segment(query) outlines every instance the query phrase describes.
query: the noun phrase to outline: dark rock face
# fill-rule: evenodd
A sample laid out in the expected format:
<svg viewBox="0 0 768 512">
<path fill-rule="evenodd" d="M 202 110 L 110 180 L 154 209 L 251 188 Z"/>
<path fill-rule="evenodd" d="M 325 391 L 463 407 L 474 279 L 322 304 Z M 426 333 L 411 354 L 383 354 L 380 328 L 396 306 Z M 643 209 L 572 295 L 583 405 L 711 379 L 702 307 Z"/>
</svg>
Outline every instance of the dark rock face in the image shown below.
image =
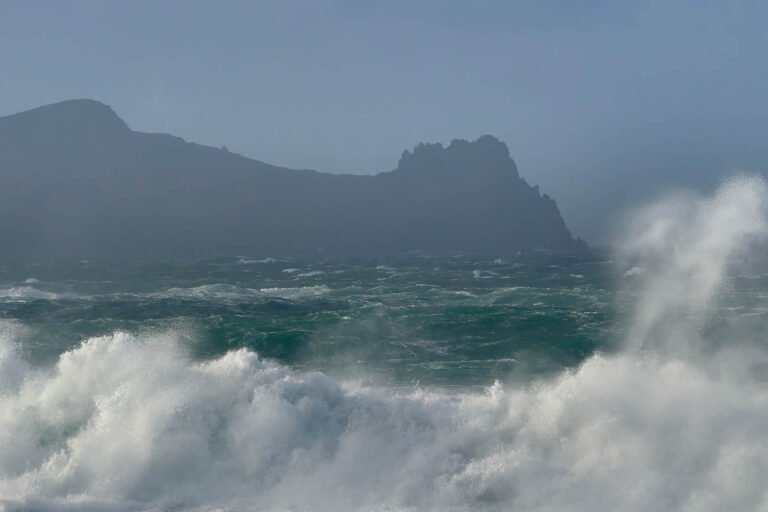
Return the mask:
<svg viewBox="0 0 768 512">
<path fill-rule="evenodd" d="M 581 240 L 572 238 L 554 201 L 521 179 L 505 145 L 488 134 L 473 142 L 455 140 L 447 148 L 439 144 L 420 144 L 411 152 L 404 152 L 396 170 L 372 176 L 336 175 L 279 168 L 220 149 L 189 143 L 171 135 L 134 132 L 107 106 L 93 100 L 72 100 L 0 118 L 0 258 L 31 257 L 152 257 L 177 255 L 338 253 L 357 254 L 413 251 L 506 253 L 536 249 L 569 253 L 587 248 Z"/>
</svg>

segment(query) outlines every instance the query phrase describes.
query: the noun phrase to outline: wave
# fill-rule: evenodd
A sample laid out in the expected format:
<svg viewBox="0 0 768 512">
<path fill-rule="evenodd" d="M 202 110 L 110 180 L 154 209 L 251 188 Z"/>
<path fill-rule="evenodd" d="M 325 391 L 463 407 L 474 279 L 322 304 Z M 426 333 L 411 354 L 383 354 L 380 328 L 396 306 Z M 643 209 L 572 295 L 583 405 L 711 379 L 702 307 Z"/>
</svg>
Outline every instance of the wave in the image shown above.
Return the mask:
<svg viewBox="0 0 768 512">
<path fill-rule="evenodd" d="M 20 286 L 0 289 L 0 299 L 12 301 L 24 302 L 38 300 L 54 300 L 67 299 L 72 300 L 81 298 L 81 296 L 73 293 L 57 293 L 43 290 L 30 286 Z M 25 283 L 29 281 L 28 279 Z"/>
<path fill-rule="evenodd" d="M 313 271 L 309 271 L 296 274 L 297 277 L 313 277 L 325 274 L 326 273 L 324 271 L 316 270 Z"/>
<path fill-rule="evenodd" d="M 241 256 L 237 258 L 237 263 L 242 265 L 255 264 L 261 264 L 274 263 L 280 261 L 278 258 L 268 257 L 260 259 L 253 259 Z"/>
<path fill-rule="evenodd" d="M 237 300 L 245 298 L 276 298 L 290 300 L 296 300 L 321 296 L 330 292 L 330 288 L 325 285 L 298 287 L 274 287 L 257 289 L 240 287 L 228 284 L 211 284 L 188 288 L 172 288 L 168 290 L 150 295 L 156 298 L 179 298 L 183 299 L 216 301 Z"/>
<path fill-rule="evenodd" d="M 421 390 L 405 393 L 339 383 L 319 373 L 298 373 L 241 349 L 209 362 L 193 362 L 173 340 L 173 333 L 145 338 L 119 333 L 90 340 L 62 355 L 54 369 L 34 371 L 7 340 L 0 343 L 0 490 L 7 510 L 91 507 L 97 509 L 362 510 L 759 510 L 766 505 L 768 392 L 745 377 L 725 376 L 684 361 L 627 356 L 591 358 L 577 370 L 521 390 L 496 384 L 483 393 L 466 394 Z"/>
<path fill-rule="evenodd" d="M 0 329 L 0 494 L 6 509 L 184 510 L 442 511 L 497 510 L 550 511 L 625 510 L 750 511 L 768 508 L 768 440 L 767 350 L 735 331 L 726 346 L 707 347 L 699 334 L 703 314 L 713 305 L 733 259 L 747 249 L 751 238 L 764 235 L 766 187 L 760 181 L 740 180 L 725 187 L 713 200 L 694 199 L 674 215 L 657 211 L 640 223 L 637 234 L 646 236 L 642 244 L 625 246 L 627 260 L 643 259 L 641 293 L 624 350 L 614 355 L 593 355 L 580 366 L 555 378 L 519 385 L 497 383 L 482 392 L 429 389 L 398 390 L 331 379 L 324 374 L 294 371 L 242 348 L 206 362 L 189 358 L 175 333 L 132 335 L 121 332 L 89 339 L 62 355 L 52 368 L 34 368 L 22 357 L 13 328 Z"/>
<path fill-rule="evenodd" d="M 91 300 L 108 299 L 112 300 L 144 298 L 163 299 L 176 299 L 206 301 L 234 301 L 248 299 L 268 299 L 272 298 L 288 300 L 298 300 L 323 296 L 332 290 L 326 285 L 295 287 L 277 287 L 253 288 L 241 287 L 229 284 L 219 283 L 198 286 L 189 288 L 172 288 L 163 291 L 144 294 L 128 293 L 117 293 L 98 295 L 82 295 L 68 292 L 60 293 L 42 290 L 29 286 L 12 287 L 0 289 L 0 300 L 12 302 L 27 302 L 39 300 L 53 301 L 60 300 Z"/>
<path fill-rule="evenodd" d="M 332 290 L 326 285 L 318 285 L 316 286 L 293 287 L 281 288 L 277 287 L 273 288 L 261 288 L 258 292 L 264 296 L 294 300 L 323 296 Z"/>
</svg>

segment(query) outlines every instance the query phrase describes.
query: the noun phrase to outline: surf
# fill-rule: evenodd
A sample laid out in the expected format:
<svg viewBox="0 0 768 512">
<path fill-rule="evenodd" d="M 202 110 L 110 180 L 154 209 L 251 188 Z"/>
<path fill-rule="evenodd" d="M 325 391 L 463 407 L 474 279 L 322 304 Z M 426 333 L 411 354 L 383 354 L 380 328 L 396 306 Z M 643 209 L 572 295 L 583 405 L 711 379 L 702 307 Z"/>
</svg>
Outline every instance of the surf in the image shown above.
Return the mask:
<svg viewBox="0 0 768 512">
<path fill-rule="evenodd" d="M 536 378 L 526 384 L 498 382 L 481 392 L 432 388 L 394 388 L 334 378 L 319 372 L 301 372 L 242 348 L 209 360 L 195 360 L 176 331 L 113 334 L 88 338 L 46 368 L 28 363 L 21 342 L 23 326 L 7 322 L 0 332 L 0 496 L 6 510 L 44 509 L 139 510 L 290 510 L 347 511 L 516 510 L 529 511 L 764 510 L 768 505 L 764 483 L 768 478 L 768 389 L 764 370 L 768 364 L 764 341 L 735 330 L 713 346 L 702 333 L 734 266 L 766 235 L 766 185 L 757 178 L 736 178 L 710 197 L 677 197 L 654 204 L 635 213 L 619 257 L 623 271 L 637 267 L 634 308 L 617 352 L 589 356 L 583 363 L 552 378 Z"/>
</svg>

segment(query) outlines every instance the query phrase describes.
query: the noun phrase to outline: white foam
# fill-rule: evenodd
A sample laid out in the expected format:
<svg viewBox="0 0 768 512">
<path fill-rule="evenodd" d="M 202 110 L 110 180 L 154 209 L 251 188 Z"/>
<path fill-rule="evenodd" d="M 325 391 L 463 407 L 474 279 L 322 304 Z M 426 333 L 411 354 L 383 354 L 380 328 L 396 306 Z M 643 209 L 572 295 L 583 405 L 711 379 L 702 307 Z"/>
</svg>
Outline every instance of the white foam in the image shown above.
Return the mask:
<svg viewBox="0 0 768 512">
<path fill-rule="evenodd" d="M 258 291 L 264 296 L 295 300 L 305 298 L 318 297 L 326 294 L 330 292 L 330 288 L 325 285 L 319 285 L 315 286 L 293 287 L 280 288 L 278 287 L 272 288 L 263 288 Z"/>
<path fill-rule="evenodd" d="M 46 370 L 29 367 L 13 344 L 14 326 L 0 332 L 0 493 L 7 509 L 186 510 L 439 511 L 512 510 L 544 512 L 609 510 L 756 511 L 768 509 L 768 389 L 764 375 L 768 353 L 757 345 L 735 342 L 725 349 L 701 348 L 700 356 L 666 349 L 672 341 L 695 347 L 699 340 L 694 312 L 712 302 L 730 260 L 744 244 L 744 237 L 764 232 L 760 223 L 747 224 L 742 215 L 750 215 L 750 183 L 735 184 L 744 194 L 726 194 L 726 200 L 743 204 L 730 212 L 728 226 L 743 226 L 738 236 L 718 233 L 725 225 L 702 218 L 724 212 L 711 211 L 692 224 L 699 235 L 684 235 L 668 259 L 675 275 L 649 245 L 633 335 L 643 338 L 642 352 L 632 342 L 623 354 L 591 357 L 578 368 L 554 378 L 520 387 L 497 384 L 480 393 L 419 390 L 407 392 L 345 384 L 318 373 L 301 373 L 263 360 L 248 350 L 233 351 L 213 361 L 197 362 L 187 357 L 172 334 L 137 337 L 122 333 L 91 339 L 61 356 L 55 367 Z M 652 297 L 684 314 L 647 314 Z M 669 293 L 656 296 L 661 278 L 673 279 Z"/>
<path fill-rule="evenodd" d="M 185 299 L 215 301 L 232 301 L 255 298 L 279 298 L 293 300 L 320 296 L 329 292 L 330 288 L 324 285 L 300 287 L 272 287 L 256 289 L 226 284 L 211 284 L 188 288 L 174 288 L 161 292 L 150 294 L 154 298 L 167 298 L 171 297 Z"/>
<path fill-rule="evenodd" d="M 37 300 L 77 299 L 81 297 L 77 295 L 69 293 L 58 293 L 41 290 L 37 288 L 29 286 L 13 287 L 0 289 L 0 299 L 22 302 Z"/>
<path fill-rule="evenodd" d="M 419 391 L 398 394 L 381 389 L 348 387 L 320 374 L 301 374 L 263 360 L 243 349 L 206 363 L 191 362 L 174 344 L 172 335 L 140 339 L 118 332 L 111 336 L 91 339 L 61 357 L 56 367 L 49 371 L 31 370 L 5 340 L 0 345 L 0 369 L 15 368 L 16 378 L 4 383 L 0 400 L 0 493 L 9 509 L 31 506 L 48 509 L 90 505 L 97 509 L 138 510 L 146 509 L 305 510 L 759 510 L 767 505 L 764 483 L 768 477 L 768 393 L 763 386 L 677 360 L 644 359 L 628 355 L 590 358 L 579 370 L 522 390 L 496 385 L 484 393 L 465 394 Z"/>
<path fill-rule="evenodd" d="M 318 270 L 314 270 L 316 271 L 310 271 L 296 274 L 297 277 L 312 277 L 322 275 L 326 272 Z"/>
<path fill-rule="evenodd" d="M 261 259 L 252 259 L 245 257 L 238 257 L 237 263 L 245 265 L 250 264 L 258 264 L 273 263 L 278 261 L 278 259 L 272 257 L 268 257 Z"/>
<path fill-rule="evenodd" d="M 221 283 L 219 284 L 210 284 L 187 288 L 173 288 L 160 292 L 151 293 L 149 296 L 155 298 L 172 298 L 202 300 L 228 300 L 256 296 L 258 295 L 258 291 L 250 288 L 239 287 L 234 285 Z"/>
</svg>

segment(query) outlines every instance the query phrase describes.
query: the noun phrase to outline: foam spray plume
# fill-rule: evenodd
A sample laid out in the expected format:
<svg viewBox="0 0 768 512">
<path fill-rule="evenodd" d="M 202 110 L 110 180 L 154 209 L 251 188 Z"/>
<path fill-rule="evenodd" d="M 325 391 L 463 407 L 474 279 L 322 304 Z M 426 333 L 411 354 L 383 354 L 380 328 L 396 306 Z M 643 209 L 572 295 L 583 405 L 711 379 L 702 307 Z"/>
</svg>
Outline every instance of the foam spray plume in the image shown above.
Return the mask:
<svg viewBox="0 0 768 512">
<path fill-rule="evenodd" d="M 17 351 L 18 325 L 5 323 L 0 335 L 0 495 L 6 509 L 184 510 L 518 510 L 522 511 L 663 510 L 709 511 L 766 509 L 768 472 L 768 388 L 751 373 L 733 370 L 723 360 L 703 361 L 669 349 L 680 335 L 688 341 L 697 328 L 690 320 L 712 304 L 732 257 L 765 230 L 765 185 L 759 180 L 740 179 L 724 186 L 713 199 L 692 199 L 653 206 L 639 214 L 625 253 L 646 269 L 626 351 L 611 356 L 593 355 L 578 368 L 552 379 L 517 388 L 496 384 L 482 394 L 423 390 L 405 393 L 335 381 L 320 373 L 298 373 L 243 349 L 206 362 L 193 361 L 174 343 L 174 333 L 138 336 L 121 333 L 90 339 L 62 355 L 54 368 L 32 368 Z"/>
<path fill-rule="evenodd" d="M 625 260 L 642 262 L 643 279 L 642 288 L 631 325 L 628 340 L 629 350 L 636 351 L 645 348 L 658 352 L 686 348 L 685 341 L 691 337 L 695 329 L 707 316 L 707 312 L 734 258 L 745 253 L 753 241 L 758 240 L 766 235 L 766 186 L 763 180 L 755 177 L 739 177 L 723 185 L 712 198 L 700 198 L 688 196 L 671 197 L 643 209 L 634 216 L 620 245 L 622 255 Z"/>
</svg>

